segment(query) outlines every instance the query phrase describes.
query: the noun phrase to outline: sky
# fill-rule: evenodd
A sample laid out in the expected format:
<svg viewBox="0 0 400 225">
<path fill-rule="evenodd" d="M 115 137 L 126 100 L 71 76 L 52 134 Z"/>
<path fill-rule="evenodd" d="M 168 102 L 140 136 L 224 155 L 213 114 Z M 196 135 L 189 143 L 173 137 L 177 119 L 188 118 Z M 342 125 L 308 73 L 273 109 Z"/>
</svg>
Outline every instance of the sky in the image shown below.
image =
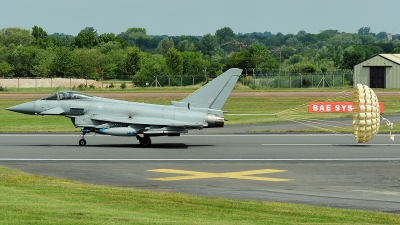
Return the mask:
<svg viewBox="0 0 400 225">
<path fill-rule="evenodd" d="M 206 34 L 214 34 L 219 28 L 230 27 L 235 33 L 270 32 L 274 34 L 279 32 L 286 34 L 290 33 L 295 34 L 302 30 L 308 33 L 317 34 L 324 30 L 334 29 L 340 32 L 355 33 L 362 27 L 371 27 L 370 32 L 376 33 L 383 32 L 395 34 L 400 34 L 400 25 L 399 0 L 112 0 L 0 0 L 0 29 L 14 27 L 31 30 L 34 25 L 43 28 L 48 34 L 62 33 L 76 36 L 84 27 L 93 27 L 98 34 L 107 33 L 119 34 L 133 27 L 145 28 L 150 35 L 161 35 L 176 36 L 185 35 L 202 36 Z"/>
</svg>

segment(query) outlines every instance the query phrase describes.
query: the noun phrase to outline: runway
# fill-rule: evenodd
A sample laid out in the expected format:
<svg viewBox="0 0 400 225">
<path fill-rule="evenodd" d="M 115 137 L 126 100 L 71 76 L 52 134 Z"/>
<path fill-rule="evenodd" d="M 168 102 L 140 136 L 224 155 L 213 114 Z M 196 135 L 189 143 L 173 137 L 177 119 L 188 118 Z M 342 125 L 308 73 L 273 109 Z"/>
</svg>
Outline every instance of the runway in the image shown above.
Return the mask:
<svg viewBox="0 0 400 225">
<path fill-rule="evenodd" d="M 152 148 L 141 148 L 135 138 L 103 136 L 86 136 L 88 145 L 84 147 L 78 146 L 79 134 L 0 134 L 0 164 L 31 173 L 71 179 L 91 183 L 140 189 L 176 192 L 207 196 L 255 200 L 300 203 L 315 205 L 400 213 L 400 162 L 400 142 L 389 142 L 389 135 L 379 135 L 371 142 L 364 144 L 358 144 L 351 135 L 315 134 L 247 134 L 241 131 L 239 126 L 220 130 L 191 132 L 180 137 L 163 137 L 153 138 Z"/>
</svg>

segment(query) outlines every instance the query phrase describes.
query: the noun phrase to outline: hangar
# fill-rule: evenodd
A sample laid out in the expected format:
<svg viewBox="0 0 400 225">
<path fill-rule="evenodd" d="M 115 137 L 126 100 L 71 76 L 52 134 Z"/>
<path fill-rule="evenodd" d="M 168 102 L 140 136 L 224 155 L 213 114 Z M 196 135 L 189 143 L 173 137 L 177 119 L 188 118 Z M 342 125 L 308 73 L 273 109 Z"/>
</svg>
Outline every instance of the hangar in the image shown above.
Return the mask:
<svg viewBox="0 0 400 225">
<path fill-rule="evenodd" d="M 353 76 L 354 84 L 363 84 L 368 86 L 372 88 L 400 88 L 400 54 L 379 54 L 362 62 L 354 66 L 354 72 Z"/>
</svg>

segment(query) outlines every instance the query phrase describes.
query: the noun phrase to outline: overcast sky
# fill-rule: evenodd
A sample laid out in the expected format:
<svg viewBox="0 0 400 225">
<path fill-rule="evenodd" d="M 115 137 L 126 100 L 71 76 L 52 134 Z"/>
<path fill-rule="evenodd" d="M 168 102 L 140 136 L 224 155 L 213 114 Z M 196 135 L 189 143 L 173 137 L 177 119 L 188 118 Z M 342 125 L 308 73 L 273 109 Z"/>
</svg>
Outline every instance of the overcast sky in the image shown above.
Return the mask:
<svg viewBox="0 0 400 225">
<path fill-rule="evenodd" d="M 11 27 L 17 27 L 31 30 L 34 25 L 41 27 L 49 34 L 62 33 L 76 35 L 86 27 L 92 27 L 97 30 L 98 34 L 107 33 L 119 34 L 132 27 L 145 28 L 150 35 L 167 35 L 171 36 L 215 34 L 215 31 L 224 27 L 230 27 L 235 33 L 268 32 L 275 34 L 279 32 L 296 34 L 301 30 L 311 33 L 316 34 L 323 30 L 333 29 L 341 32 L 356 33 L 360 27 L 371 27 L 371 32 L 378 33 L 382 31 L 394 34 L 399 34 L 400 0 L 242 0 L 112 0 L 0 0 L 0 29 Z"/>
</svg>

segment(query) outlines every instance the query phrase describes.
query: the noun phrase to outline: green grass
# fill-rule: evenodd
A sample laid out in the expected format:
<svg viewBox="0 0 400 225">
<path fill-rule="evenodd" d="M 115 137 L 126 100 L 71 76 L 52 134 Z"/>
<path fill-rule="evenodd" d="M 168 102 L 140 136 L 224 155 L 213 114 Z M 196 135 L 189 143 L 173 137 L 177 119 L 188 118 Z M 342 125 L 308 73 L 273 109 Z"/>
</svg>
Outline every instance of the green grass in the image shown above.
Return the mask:
<svg viewBox="0 0 400 225">
<path fill-rule="evenodd" d="M 213 198 L 153 191 L 146 191 L 87 184 L 68 180 L 28 174 L 0 166 L 0 224 L 400 224 L 400 215 L 384 213 L 310 206 L 305 205 L 270 202 L 233 200 L 224 198 Z"/>
</svg>

